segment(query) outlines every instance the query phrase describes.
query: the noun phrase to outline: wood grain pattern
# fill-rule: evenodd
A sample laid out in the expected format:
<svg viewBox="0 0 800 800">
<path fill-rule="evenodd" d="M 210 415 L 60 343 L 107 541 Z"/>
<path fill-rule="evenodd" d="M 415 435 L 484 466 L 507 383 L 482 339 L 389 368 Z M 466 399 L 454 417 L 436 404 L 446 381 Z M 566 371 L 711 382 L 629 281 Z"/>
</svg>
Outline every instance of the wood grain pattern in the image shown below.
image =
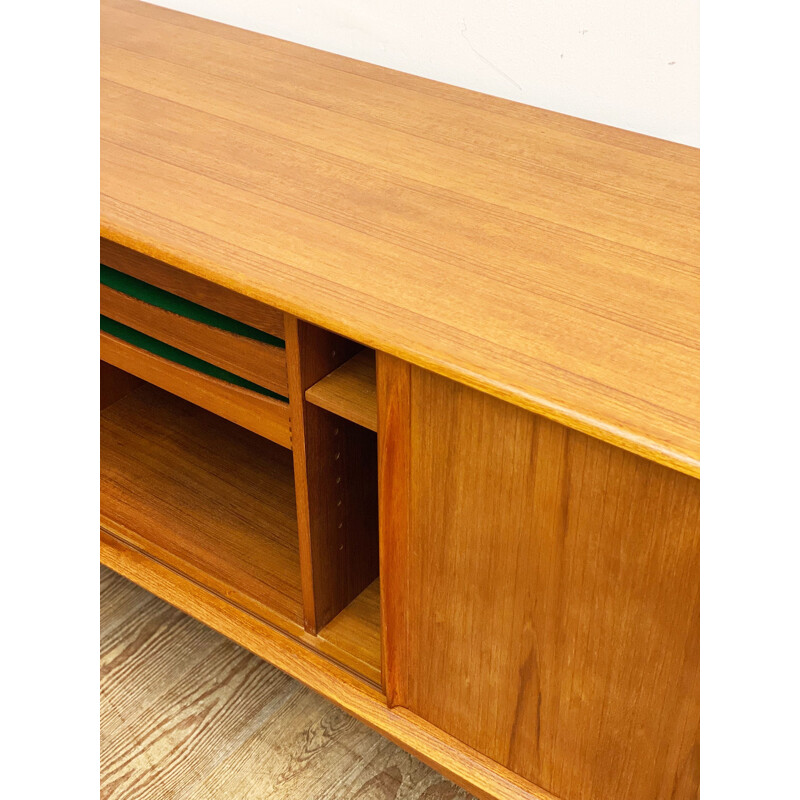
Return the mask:
<svg viewBox="0 0 800 800">
<path fill-rule="evenodd" d="M 298 642 L 149 557 L 101 529 L 101 562 L 248 649 L 327 698 L 482 800 L 557 800 L 553 796 L 426 722 L 406 709 L 388 709 L 383 694 Z"/>
<path fill-rule="evenodd" d="M 311 528 L 311 557 L 313 566 L 315 617 L 318 630 L 326 625 L 379 575 L 378 541 L 377 437 L 375 433 L 309 404 L 305 412 L 305 444 L 309 468 L 307 474 Z"/>
<path fill-rule="evenodd" d="M 689 474 L 699 476 L 699 250 L 699 154 L 697 150 L 491 98 L 129 0 L 107 0 L 102 5 L 101 235 L 213 282 Z"/>
<path fill-rule="evenodd" d="M 113 637 L 116 627 L 125 620 L 128 614 L 139 614 L 148 615 L 162 602 L 143 590 L 135 584 L 127 581 L 121 582 L 115 573 L 101 565 L 100 570 L 100 589 L 101 597 L 105 597 L 106 601 L 101 603 L 100 616 L 100 625 L 109 637 Z"/>
<path fill-rule="evenodd" d="M 337 654 L 339 662 L 343 661 L 341 654 L 345 653 L 359 661 L 355 669 L 379 688 L 381 684 L 381 623 L 380 600 L 380 580 L 376 579 L 326 625 L 318 634 L 320 644 L 317 649 L 326 653 L 326 645 L 336 649 L 330 652 Z"/>
<path fill-rule="evenodd" d="M 285 353 L 282 348 L 219 329 L 146 303 L 102 284 L 100 290 L 100 313 L 130 327 L 284 396 L 288 396 L 288 388 Z"/>
<path fill-rule="evenodd" d="M 291 448 L 291 435 L 288 404 L 196 371 L 155 355 L 101 331 L 100 338 L 100 348 L 102 360 L 176 395 L 287 448 Z"/>
<path fill-rule="evenodd" d="M 220 639 L 218 634 L 108 569 L 101 566 L 101 628 L 100 669 L 101 699 L 100 716 L 101 742 L 124 737 L 130 723 L 144 712 L 175 683 L 183 679 L 201 664 Z"/>
<path fill-rule="evenodd" d="M 377 490 L 377 446 L 375 434 L 308 403 L 305 398 L 305 390 L 346 361 L 361 348 L 353 342 L 287 315 L 285 322 L 287 363 L 292 417 L 299 536 L 304 593 L 304 618 L 307 632 L 317 633 L 368 586 L 378 575 Z"/>
<path fill-rule="evenodd" d="M 293 475 L 291 455 L 285 450 L 210 413 L 146 384 L 104 411 L 101 418 L 101 523 L 104 527 L 232 601 L 274 623 L 286 627 L 286 620 L 300 625 L 302 604 Z"/>
<path fill-rule="evenodd" d="M 120 399 L 142 384 L 142 380 L 116 367 L 101 360 L 100 365 L 100 409 L 103 409 Z"/>
<path fill-rule="evenodd" d="M 377 413 L 375 351 L 365 348 L 341 366 L 306 390 L 305 397 L 311 403 L 377 433 Z"/>
<path fill-rule="evenodd" d="M 283 316 L 281 311 L 218 285 L 114 242 L 100 237 L 101 263 L 167 291 L 235 319 L 279 338 L 284 339 Z"/>
<path fill-rule="evenodd" d="M 426 371 L 383 358 L 378 362 L 379 396 L 396 371 L 398 396 L 408 395 L 411 415 L 381 417 L 382 447 L 389 454 L 408 450 L 408 468 L 381 474 L 382 498 L 396 491 L 409 507 L 383 527 L 382 589 L 384 597 L 403 599 L 385 607 L 387 686 L 415 713 L 565 800 L 638 800 L 642 798 L 694 799 L 699 789 L 699 481 Z"/>
<path fill-rule="evenodd" d="M 101 418 L 101 524 L 111 532 L 277 627 L 377 686 L 381 686 L 379 592 L 377 583 L 366 588 L 318 637 L 305 632 L 298 606 L 301 594 L 293 477 L 288 454 L 250 433 L 139 381 L 134 395 L 110 410 Z"/>
<path fill-rule="evenodd" d="M 379 549 L 380 575 L 389 577 L 384 583 L 390 590 L 381 592 L 382 640 L 382 674 L 384 690 L 390 707 L 407 705 L 406 686 L 408 644 L 405 635 L 406 627 L 403 621 L 405 596 L 404 573 L 396 571 L 396 565 L 408 563 L 406 548 L 409 541 L 408 532 L 410 526 L 411 446 L 410 437 L 411 401 L 411 365 L 379 351 L 376 355 L 376 380 L 378 407 Z M 391 664 L 387 657 L 391 650 Z"/>
<path fill-rule="evenodd" d="M 296 800 L 300 797 L 318 800 L 469 800 L 469 795 L 397 747 L 282 672 L 105 567 L 101 569 L 101 702 L 101 799 L 134 800 L 170 798 L 174 800 L 240 800 L 245 797 Z"/>
</svg>

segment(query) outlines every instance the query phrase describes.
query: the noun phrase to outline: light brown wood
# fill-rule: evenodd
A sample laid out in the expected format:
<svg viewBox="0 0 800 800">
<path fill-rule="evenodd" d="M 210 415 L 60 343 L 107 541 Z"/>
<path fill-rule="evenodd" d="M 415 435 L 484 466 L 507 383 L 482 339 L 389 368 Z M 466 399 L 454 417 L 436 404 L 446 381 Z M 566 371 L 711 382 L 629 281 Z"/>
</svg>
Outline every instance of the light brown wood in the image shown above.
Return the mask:
<svg viewBox="0 0 800 800">
<path fill-rule="evenodd" d="M 405 633 L 406 627 L 398 622 L 403 619 L 405 594 L 404 575 L 395 571 L 396 565 L 405 563 L 410 521 L 411 450 L 409 421 L 411 414 L 410 375 L 411 365 L 379 351 L 376 355 L 376 380 L 378 404 L 379 494 L 379 521 L 380 535 L 379 550 L 380 574 L 389 578 L 384 582 L 390 589 L 381 593 L 382 637 L 382 678 L 388 704 L 393 707 L 407 705 L 405 689 L 407 670 L 405 659 L 408 649 Z M 391 665 L 387 656 L 391 650 Z"/>
<path fill-rule="evenodd" d="M 305 444 L 309 468 L 307 474 L 310 503 L 311 539 L 311 557 L 313 566 L 315 617 L 318 630 L 325 626 L 378 576 L 378 531 L 377 438 L 375 433 L 308 404 L 305 413 Z"/>
<path fill-rule="evenodd" d="M 406 514 L 382 520 L 383 556 L 381 566 L 385 616 L 387 686 L 411 711 L 565 800 L 693 799 L 697 796 L 699 771 L 699 481 L 419 368 L 382 356 L 378 362 L 379 398 L 391 411 L 381 418 L 381 495 L 388 504 L 395 495 L 408 505 Z M 385 393 L 396 376 L 395 396 Z"/>
<path fill-rule="evenodd" d="M 196 466 L 215 435 L 197 428 L 186 448 L 184 423 L 124 425 L 127 444 L 111 460 L 118 474 L 102 494 L 123 520 L 103 521 L 102 559 L 296 675 L 483 797 L 576 800 L 695 800 L 698 783 L 698 151 L 448 87 L 129 0 L 103 0 L 101 250 L 110 265 L 241 320 L 228 306 L 280 330 L 286 341 L 288 405 L 271 404 L 104 336 L 100 351 L 114 364 L 293 449 L 294 480 L 278 482 L 296 498 L 293 613 L 281 606 L 280 568 L 263 577 L 277 597 L 257 585 L 251 538 L 274 515 L 255 512 L 274 493 L 271 467 L 252 469 L 266 484 L 241 499 L 235 471 Z M 193 506 L 183 479 L 198 483 L 218 537 L 204 541 L 165 511 Z M 103 413 L 113 419 L 154 389 L 124 394 Z M 377 376 L 367 379 L 366 352 L 337 372 L 363 345 L 379 350 Z M 225 512 L 235 516 L 241 506 L 249 524 L 223 531 Z M 197 455 L 170 471 L 171 483 L 159 473 L 176 459 L 176 450 Z M 377 586 L 377 499 L 380 494 L 380 590 Z M 148 503 L 155 473 L 164 491 Z M 279 449 L 258 439 L 261 455 Z"/>
<path fill-rule="evenodd" d="M 288 393 L 285 352 L 282 348 L 232 333 L 179 315 L 149 304 L 106 286 L 100 285 L 101 314 L 195 356 L 286 397 Z"/>
<path fill-rule="evenodd" d="M 102 5 L 101 235 L 212 282 L 484 391 L 600 439 L 692 475 L 699 475 L 698 299 L 699 151 L 449 87 L 130 0 L 106 0 Z"/>
<path fill-rule="evenodd" d="M 323 652 L 329 652 L 342 663 L 353 666 L 357 672 L 367 678 L 377 687 L 381 687 L 381 623 L 380 600 L 380 582 L 377 578 L 319 632 L 318 637 L 321 644 L 316 648 Z"/>
<path fill-rule="evenodd" d="M 359 348 L 356 344 L 337 335 L 306 324 L 287 314 L 284 321 L 290 405 L 294 434 L 293 448 L 300 546 L 305 630 L 315 635 L 324 623 L 318 620 L 317 599 L 315 591 L 314 561 L 312 543 L 312 518 L 316 519 L 320 504 L 315 495 L 316 487 L 309 487 L 309 476 L 314 477 L 319 471 L 312 452 L 310 462 L 307 455 L 305 431 L 306 427 L 305 416 L 307 406 L 305 389 L 347 360 Z M 324 471 L 319 480 L 326 479 Z M 326 514 L 323 506 L 320 513 Z M 324 564 L 319 569 L 324 572 Z"/>
<path fill-rule="evenodd" d="M 378 575 L 377 488 L 377 447 L 375 434 L 308 403 L 305 398 L 306 389 L 337 368 L 359 350 L 358 344 L 287 315 L 285 322 L 287 363 L 293 424 L 293 434 L 305 624 L 307 632 L 317 633 L 368 586 Z"/>
<path fill-rule="evenodd" d="M 140 379 L 101 360 L 100 365 L 100 409 L 103 409 L 120 399 L 142 384 Z"/>
<path fill-rule="evenodd" d="M 388 709 L 383 694 L 276 629 L 150 558 L 101 529 L 101 562 L 268 661 L 353 715 L 482 800 L 557 800 L 553 796 L 439 730 L 404 708 Z"/>
<path fill-rule="evenodd" d="M 469 795 L 405 752 L 284 673 L 107 568 L 101 567 L 100 618 L 100 791 L 101 800 L 159 800 L 163 798 L 215 800 L 251 797 L 273 800 L 378 800 L 469 800 Z"/>
<path fill-rule="evenodd" d="M 308 402 L 371 430 L 377 432 L 377 410 L 375 364 L 375 352 L 370 349 L 364 349 L 341 366 L 306 390 L 305 395 Z"/>
<path fill-rule="evenodd" d="M 101 237 L 100 241 L 101 263 L 151 284 L 159 288 L 235 319 L 279 338 L 284 339 L 283 312 L 182 270 L 137 251 L 132 250 L 117 243 Z"/>
<path fill-rule="evenodd" d="M 290 453 L 248 431 L 147 384 L 106 409 L 101 415 L 101 523 L 106 529 L 221 595 L 275 624 L 284 625 L 284 619 L 300 625 L 302 604 L 292 461 Z"/>
<path fill-rule="evenodd" d="M 157 356 L 101 331 L 100 338 L 100 348 L 102 360 L 208 410 L 287 448 L 291 448 L 291 438 L 288 404 L 196 371 Z"/>
<path fill-rule="evenodd" d="M 275 626 L 380 687 L 380 643 L 379 590 L 377 582 L 366 589 L 318 637 L 307 634 L 302 626 L 300 574 L 292 473 L 288 453 L 254 435 L 145 383 L 101 417 L 101 524 L 113 534 Z"/>
</svg>

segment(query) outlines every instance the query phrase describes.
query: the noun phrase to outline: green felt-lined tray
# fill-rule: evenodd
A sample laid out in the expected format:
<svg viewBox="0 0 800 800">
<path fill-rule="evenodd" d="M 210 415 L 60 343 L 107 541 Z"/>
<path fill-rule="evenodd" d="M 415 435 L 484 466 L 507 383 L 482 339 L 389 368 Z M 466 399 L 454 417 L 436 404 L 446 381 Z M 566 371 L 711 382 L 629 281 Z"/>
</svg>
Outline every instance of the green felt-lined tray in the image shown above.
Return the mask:
<svg viewBox="0 0 800 800">
<path fill-rule="evenodd" d="M 149 304 L 201 323 L 278 347 L 285 348 L 284 341 L 263 331 L 159 288 L 102 264 L 99 267 L 101 284 Z"/>
<path fill-rule="evenodd" d="M 172 346 L 132 328 L 102 315 L 100 315 L 100 326 L 101 330 L 143 350 L 173 362 L 210 376 L 284 402 L 288 402 L 288 398 L 278 394 Z"/>
</svg>

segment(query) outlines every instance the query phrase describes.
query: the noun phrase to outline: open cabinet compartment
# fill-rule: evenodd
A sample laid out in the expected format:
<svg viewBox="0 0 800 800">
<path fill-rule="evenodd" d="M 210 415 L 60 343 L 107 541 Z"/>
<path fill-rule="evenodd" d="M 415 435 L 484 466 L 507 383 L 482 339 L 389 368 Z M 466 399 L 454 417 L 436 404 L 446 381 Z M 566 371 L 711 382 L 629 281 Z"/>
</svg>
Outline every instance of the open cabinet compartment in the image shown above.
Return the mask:
<svg viewBox="0 0 800 800">
<path fill-rule="evenodd" d="M 109 532 L 257 616 L 294 633 L 302 626 L 302 597 L 292 452 L 250 431 L 148 383 L 127 377 L 128 392 L 116 398 L 107 384 L 127 382 L 117 369 L 103 364 L 101 371 L 101 388 L 109 403 L 101 412 L 101 525 Z"/>
<path fill-rule="evenodd" d="M 106 244 L 103 253 L 116 266 L 101 269 L 101 527 L 110 535 L 318 651 L 377 686 L 381 686 L 381 632 L 378 569 L 377 458 L 375 426 L 343 409 L 342 398 L 360 399 L 365 384 L 346 379 L 354 365 L 368 363 L 371 350 L 264 306 L 263 314 L 190 281 L 161 262 Z M 306 400 L 305 390 L 325 378 L 339 395 L 338 415 Z"/>
<path fill-rule="evenodd" d="M 381 643 L 379 582 L 376 575 L 316 633 L 304 626 L 304 592 L 293 455 L 288 449 L 101 360 L 101 529 L 216 595 L 276 627 L 379 687 L 381 683 Z M 342 549 L 339 563 L 329 561 L 317 571 L 324 580 L 341 579 L 349 572 L 342 564 L 350 552 Z M 344 491 L 347 486 L 340 471 L 331 473 L 332 483 Z M 368 467 L 368 494 L 373 492 L 376 479 Z M 348 464 L 347 453 L 333 462 Z M 352 440 L 346 431 L 339 431 L 343 441 Z"/>
<path fill-rule="evenodd" d="M 339 663 L 378 687 L 382 685 L 380 594 L 378 575 L 377 449 L 374 353 L 347 339 L 210 284 L 152 258 L 101 239 L 101 481 L 101 525 L 106 533 Z"/>
<path fill-rule="evenodd" d="M 305 629 L 321 641 L 346 653 L 345 662 L 376 685 L 381 685 L 381 650 L 377 468 L 377 434 L 370 428 L 312 402 L 313 387 L 344 369 L 364 352 L 363 346 L 305 322 L 286 317 L 286 342 L 298 507 L 298 519 L 304 592 Z"/>
<path fill-rule="evenodd" d="M 283 315 L 270 307 L 261 305 L 261 315 L 224 295 L 211 295 L 209 287 L 165 264 L 101 240 L 100 297 L 101 359 L 115 366 L 286 447 L 291 447 L 290 420 Z"/>
<path fill-rule="evenodd" d="M 316 433 L 306 438 L 306 450 L 314 460 L 313 474 L 309 476 L 312 577 L 313 593 L 316 605 L 317 637 L 347 655 L 346 662 L 378 686 L 381 682 L 380 585 L 378 574 L 377 443 L 375 433 L 321 409 L 312 407 L 306 410 L 306 421 Z"/>
</svg>

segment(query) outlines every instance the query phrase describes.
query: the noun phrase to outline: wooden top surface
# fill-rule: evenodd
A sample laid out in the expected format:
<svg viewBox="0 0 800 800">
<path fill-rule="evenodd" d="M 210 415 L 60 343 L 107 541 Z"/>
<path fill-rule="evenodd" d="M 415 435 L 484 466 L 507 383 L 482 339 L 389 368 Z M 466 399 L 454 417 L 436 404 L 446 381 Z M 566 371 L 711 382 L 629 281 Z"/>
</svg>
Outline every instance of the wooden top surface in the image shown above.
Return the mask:
<svg viewBox="0 0 800 800">
<path fill-rule="evenodd" d="M 130 0 L 104 0 L 102 8 L 101 93 L 101 235 L 359 341 L 475 387 L 691 475 L 699 475 L 699 150 L 498 99 Z"/>
</svg>

